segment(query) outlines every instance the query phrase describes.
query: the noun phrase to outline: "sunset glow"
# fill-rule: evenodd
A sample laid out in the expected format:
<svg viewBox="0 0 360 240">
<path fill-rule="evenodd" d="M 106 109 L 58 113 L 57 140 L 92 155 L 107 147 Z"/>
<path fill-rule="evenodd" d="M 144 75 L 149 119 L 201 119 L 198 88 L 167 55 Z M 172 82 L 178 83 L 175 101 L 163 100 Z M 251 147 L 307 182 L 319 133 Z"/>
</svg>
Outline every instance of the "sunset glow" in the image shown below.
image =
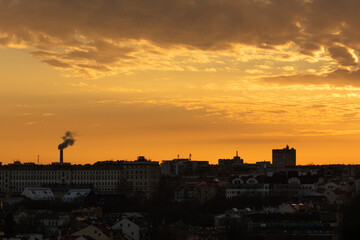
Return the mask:
<svg viewBox="0 0 360 240">
<path fill-rule="evenodd" d="M 23 162 L 36 162 L 39 154 L 41 164 L 58 161 L 59 152 L 57 148 L 65 131 L 75 131 L 76 144 L 64 150 L 64 162 L 91 163 L 102 160 L 121 159 L 134 160 L 139 155 L 158 161 L 191 155 L 193 159 L 217 163 L 218 158 L 232 158 L 237 150 L 245 162 L 270 161 L 272 148 L 296 147 L 298 164 L 360 164 L 360 72 L 359 68 L 360 32 L 360 2 L 356 0 L 213 0 L 153 0 L 149 1 L 133 0 L 114 1 L 104 0 L 79 0 L 75 1 L 53 0 L 0 0 L 0 105 L 1 139 L 0 162 L 10 163 L 17 159 Z"/>
</svg>

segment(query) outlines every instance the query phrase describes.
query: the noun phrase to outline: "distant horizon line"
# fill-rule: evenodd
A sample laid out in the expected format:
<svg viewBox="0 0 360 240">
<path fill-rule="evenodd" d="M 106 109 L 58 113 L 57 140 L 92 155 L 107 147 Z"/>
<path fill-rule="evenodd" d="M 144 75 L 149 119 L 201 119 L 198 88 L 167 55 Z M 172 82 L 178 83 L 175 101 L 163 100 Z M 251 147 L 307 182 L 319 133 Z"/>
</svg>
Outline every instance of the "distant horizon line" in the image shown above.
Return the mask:
<svg viewBox="0 0 360 240">
<path fill-rule="evenodd" d="M 13 165 L 19 164 L 20 165 L 41 165 L 45 166 L 50 165 L 92 165 L 97 163 L 114 162 L 135 162 L 139 161 L 139 158 L 135 160 L 124 160 L 126 159 L 118 160 L 102 160 L 91 163 L 90 162 L 84 163 L 79 163 L 65 162 L 61 163 L 58 161 L 47 163 L 26 162 L 22 162 L 19 160 L 15 160 L 12 162 L 8 162 L 8 163 L 0 161 L 0 166 Z M 323 164 L 315 164 L 309 163 L 311 164 L 298 164 L 294 166 L 280 167 L 276 167 L 279 168 L 291 168 L 295 167 L 312 166 L 340 166 L 338 165 L 347 166 L 360 166 L 360 163 L 356 164 L 335 163 Z M 187 158 L 176 158 L 169 160 L 164 160 L 158 161 L 150 159 L 144 158 L 146 161 L 151 162 L 157 162 L 160 164 L 166 161 L 171 161 L 179 159 L 180 160 L 187 160 L 191 161 L 208 162 L 210 166 L 211 165 L 219 165 L 219 163 L 212 164 L 210 161 L 206 160 L 194 160 Z M 260 165 L 257 163 L 269 163 L 271 167 L 272 165 L 271 161 L 267 161 L 263 160 L 265 161 L 259 161 L 252 163 L 243 163 L 240 165 Z M 140 157 L 145 157 L 143 156 L 137 156 Z M 225 159 L 228 160 L 233 160 L 231 159 Z"/>
</svg>

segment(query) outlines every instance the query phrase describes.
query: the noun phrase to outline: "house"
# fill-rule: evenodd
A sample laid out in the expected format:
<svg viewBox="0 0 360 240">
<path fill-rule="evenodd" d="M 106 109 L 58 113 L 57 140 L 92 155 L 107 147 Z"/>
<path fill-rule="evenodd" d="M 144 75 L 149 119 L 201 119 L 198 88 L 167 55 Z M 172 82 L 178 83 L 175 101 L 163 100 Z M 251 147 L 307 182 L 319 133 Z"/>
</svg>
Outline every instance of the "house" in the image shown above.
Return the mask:
<svg viewBox="0 0 360 240">
<path fill-rule="evenodd" d="M 202 181 L 195 185 L 194 190 L 194 198 L 199 201 L 206 201 L 210 200 L 214 198 L 219 194 L 219 189 L 224 186 L 222 186 L 223 184 L 217 179 L 212 179 L 214 180 L 206 181 Z"/>
<path fill-rule="evenodd" d="M 241 178 L 239 177 L 232 180 L 231 183 L 227 184 L 226 189 L 226 198 L 234 198 L 245 195 L 265 196 L 269 194 L 269 184 L 263 182 L 259 182 L 256 178 L 252 176 L 247 176 L 249 177 L 243 177 Z"/>
<path fill-rule="evenodd" d="M 243 209 L 232 208 L 232 209 L 225 211 L 225 213 L 218 215 L 214 217 L 214 224 L 216 228 L 231 228 L 238 227 L 242 224 L 244 224 L 246 218 L 244 216 L 248 215 L 247 214 L 251 213 L 251 209 L 247 208 Z"/>
<path fill-rule="evenodd" d="M 180 185 L 175 191 L 174 198 L 175 201 L 179 201 L 194 200 L 194 192 L 195 184 L 193 183 L 189 184 Z"/>
<path fill-rule="evenodd" d="M 141 240 L 150 239 L 148 235 L 148 224 L 142 219 L 133 216 L 129 217 L 126 217 L 111 227 L 115 230 L 120 231 L 127 237 L 134 240 Z"/>
<path fill-rule="evenodd" d="M 34 215 L 34 218 L 36 218 L 38 222 L 38 224 L 42 229 L 42 233 L 43 233 L 45 237 L 53 237 L 58 236 L 62 229 L 67 228 L 69 223 L 70 223 L 70 216 L 67 214 L 61 214 L 49 211 L 39 212 Z"/>
<path fill-rule="evenodd" d="M 328 190 L 332 191 L 336 189 L 339 189 L 340 188 L 339 184 L 337 184 L 333 182 L 329 182 L 325 183 L 322 187 L 324 188 L 321 188 L 325 191 L 330 191 Z"/>
<path fill-rule="evenodd" d="M 276 213 L 291 213 L 304 212 L 308 212 L 312 207 L 306 204 L 300 203 L 282 203 L 276 211 Z"/>
<path fill-rule="evenodd" d="M 71 236 L 80 237 L 85 237 L 85 238 L 89 237 L 93 239 L 100 240 L 113 240 L 113 229 L 109 226 L 106 224 L 91 224 L 93 225 L 88 225 L 88 226 L 72 234 Z"/>
<path fill-rule="evenodd" d="M 327 199 L 330 204 L 340 204 L 340 205 L 344 204 L 349 201 L 352 195 L 352 193 L 348 191 L 344 190 L 337 189 L 333 190 L 330 190 L 325 192 L 325 195 Z"/>
</svg>

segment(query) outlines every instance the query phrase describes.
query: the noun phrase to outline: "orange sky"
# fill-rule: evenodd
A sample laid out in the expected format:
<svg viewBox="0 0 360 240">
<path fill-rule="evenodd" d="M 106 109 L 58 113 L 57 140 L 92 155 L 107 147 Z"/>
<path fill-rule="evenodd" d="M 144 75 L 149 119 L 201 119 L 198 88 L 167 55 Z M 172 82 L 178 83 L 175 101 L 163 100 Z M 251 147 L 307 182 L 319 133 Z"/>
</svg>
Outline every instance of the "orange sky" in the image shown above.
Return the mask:
<svg viewBox="0 0 360 240">
<path fill-rule="evenodd" d="M 245 162 L 271 161 L 271 149 L 289 146 L 297 149 L 298 164 L 360 163 L 359 141 L 360 137 L 360 79 L 359 60 L 360 5 L 358 0 L 331 1 L 327 0 L 214 0 L 156 0 L 146 1 L 134 0 L 112 1 L 102 0 L 54 1 L 38 0 L 0 0 L 0 100 L 1 146 L 0 161 L 8 163 L 18 160 L 25 162 L 35 162 L 39 153 L 41 164 L 59 160 L 57 147 L 66 130 L 77 132 L 75 145 L 64 150 L 65 162 L 84 163 L 112 159 L 134 160 L 140 154 L 157 161 L 175 158 L 178 154 L 186 158 L 190 152 L 194 159 L 216 163 L 218 158 L 232 158 L 237 150 Z"/>
</svg>

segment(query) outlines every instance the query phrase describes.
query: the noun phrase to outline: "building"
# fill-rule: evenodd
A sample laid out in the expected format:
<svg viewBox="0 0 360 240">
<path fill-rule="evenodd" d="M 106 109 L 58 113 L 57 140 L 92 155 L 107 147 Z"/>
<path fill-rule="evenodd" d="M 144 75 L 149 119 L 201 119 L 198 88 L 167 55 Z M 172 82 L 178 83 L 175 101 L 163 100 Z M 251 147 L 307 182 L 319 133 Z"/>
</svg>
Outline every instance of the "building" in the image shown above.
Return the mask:
<svg viewBox="0 0 360 240">
<path fill-rule="evenodd" d="M 118 193 L 122 192 L 128 194 L 135 194 L 150 198 L 158 192 L 160 172 L 159 174 L 159 162 L 150 161 L 141 156 L 135 161 L 104 161 L 93 164 L 77 165 L 52 163 L 51 165 L 40 165 L 32 163 L 23 163 L 17 162 L 13 164 L 4 165 L 0 165 L 0 192 L 11 193 L 21 193 L 27 188 L 34 188 L 45 187 L 54 189 L 60 186 L 64 187 L 68 186 L 68 189 L 77 188 L 90 188 L 101 193 Z"/>
<path fill-rule="evenodd" d="M 72 236 L 75 236 L 79 237 L 81 236 L 86 237 L 90 237 L 91 239 L 104 240 L 112 240 L 113 238 L 113 231 L 111 227 L 105 224 L 93 224 L 83 228 L 83 229 L 72 234 Z"/>
<path fill-rule="evenodd" d="M 273 149 L 272 152 L 272 162 L 273 166 L 279 168 L 289 166 L 296 166 L 296 150 L 293 148 L 290 149 L 288 145 L 287 144 L 286 148 L 280 149 Z"/>
<path fill-rule="evenodd" d="M 128 239 L 138 240 L 142 240 L 149 239 L 148 229 L 148 225 L 143 219 L 135 217 L 136 216 L 129 216 L 131 217 L 126 217 L 124 218 L 113 226 L 112 225 L 112 229 L 116 230 L 120 230 Z"/>
<path fill-rule="evenodd" d="M 164 160 L 161 164 L 161 175 L 164 176 L 187 176 L 196 174 L 200 174 L 203 172 L 207 171 L 209 166 L 209 162 L 207 161 L 193 161 L 189 158 L 176 158 L 178 159 L 168 160 Z"/>
<path fill-rule="evenodd" d="M 236 151 L 236 156 L 233 157 L 233 159 L 218 159 L 218 164 L 221 170 L 222 169 L 232 169 L 232 168 L 240 166 L 240 165 L 244 164 L 244 160 L 239 156 L 238 155 L 238 151 Z"/>
<path fill-rule="evenodd" d="M 230 184 L 229 182 L 226 187 L 226 198 L 230 199 L 232 198 L 236 198 L 242 196 L 265 196 L 269 195 L 270 187 L 268 183 L 260 182 L 255 178 L 253 177 L 245 177 L 245 179 L 239 177 L 232 180 Z"/>
<path fill-rule="evenodd" d="M 214 217 L 214 226 L 217 228 L 237 228 L 244 224 L 246 224 L 246 221 L 244 221 L 244 216 L 251 213 L 251 209 L 249 208 L 241 209 L 233 208 L 226 211 L 222 214 L 218 215 Z"/>
<path fill-rule="evenodd" d="M 174 196 L 174 200 L 179 202 L 184 201 L 198 201 L 203 202 L 208 201 L 215 198 L 219 196 L 224 188 L 225 183 L 221 182 L 216 178 L 211 180 L 201 179 L 193 179 L 193 181 L 187 182 L 182 183 L 175 191 Z"/>
<path fill-rule="evenodd" d="M 328 221 L 328 217 L 324 218 L 322 213 L 311 213 L 298 212 L 294 213 L 259 213 L 246 215 L 248 216 L 247 225 L 247 230 L 251 239 L 265 239 L 260 237 L 266 236 L 266 239 L 323 239 L 329 240 L 333 239 L 333 228 Z M 332 216 L 332 217 L 336 222 L 336 217 Z"/>
</svg>

